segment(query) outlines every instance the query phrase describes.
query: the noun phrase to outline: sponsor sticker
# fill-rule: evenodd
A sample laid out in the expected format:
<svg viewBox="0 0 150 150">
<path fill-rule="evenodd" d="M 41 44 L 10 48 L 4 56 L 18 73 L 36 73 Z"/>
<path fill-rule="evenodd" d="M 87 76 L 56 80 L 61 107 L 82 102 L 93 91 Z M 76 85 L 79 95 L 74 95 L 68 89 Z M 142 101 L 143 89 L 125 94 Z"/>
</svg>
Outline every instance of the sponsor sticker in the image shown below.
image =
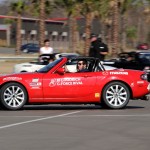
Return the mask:
<svg viewBox="0 0 150 150">
<path fill-rule="evenodd" d="M 137 84 L 143 84 L 145 82 L 143 81 L 137 81 Z"/>
<path fill-rule="evenodd" d="M 43 83 L 39 82 L 39 78 L 33 78 L 31 83 L 29 83 L 29 84 L 32 90 L 33 89 L 40 89 L 40 88 L 42 84 Z"/>
<path fill-rule="evenodd" d="M 61 86 L 64 85 L 62 86 L 71 85 L 69 86 L 76 85 L 82 85 L 83 84 L 80 78 L 62 78 L 64 79 L 60 78 L 56 78 L 58 79 L 51 79 L 49 85 L 51 87 L 57 86 Z"/>
<path fill-rule="evenodd" d="M 110 75 L 128 75 L 128 72 L 110 72 Z"/>
<path fill-rule="evenodd" d="M 23 79 L 20 77 L 5 77 L 7 78 L 3 78 L 3 81 L 16 80 L 16 81 L 21 80 Z"/>
<path fill-rule="evenodd" d="M 32 78 L 32 82 L 38 82 L 40 80 L 38 78 L 34 78 L 33 80 Z"/>
<path fill-rule="evenodd" d="M 41 82 L 36 82 L 38 83 L 34 82 L 32 82 L 31 81 L 30 86 L 34 87 L 37 86 L 41 86 L 42 85 Z"/>
</svg>

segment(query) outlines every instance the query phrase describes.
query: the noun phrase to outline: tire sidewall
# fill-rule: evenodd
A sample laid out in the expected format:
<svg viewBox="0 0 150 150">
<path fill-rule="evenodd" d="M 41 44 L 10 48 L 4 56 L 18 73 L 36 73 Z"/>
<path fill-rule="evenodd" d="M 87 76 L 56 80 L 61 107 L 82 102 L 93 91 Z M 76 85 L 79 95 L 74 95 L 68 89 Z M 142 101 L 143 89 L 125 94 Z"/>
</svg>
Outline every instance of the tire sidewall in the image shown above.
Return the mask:
<svg viewBox="0 0 150 150">
<path fill-rule="evenodd" d="M 125 107 L 126 107 L 127 103 L 128 104 L 130 97 L 130 93 L 129 89 L 124 83 L 118 82 L 113 82 L 108 84 L 104 87 L 104 88 L 102 96 L 103 100 L 102 98 L 102 104 L 109 108 L 114 109 L 121 109 Z M 122 105 L 118 106 L 114 106 L 109 103 L 106 98 L 106 93 L 109 87 L 114 86 L 112 85 L 117 85 L 121 86 L 125 89 L 127 93 L 127 97 L 126 100 Z"/>
<path fill-rule="evenodd" d="M 9 83 L 5 84 L 1 89 L 0 94 L 0 102 L 3 108 L 10 110 L 18 110 L 22 108 L 25 104 L 27 101 L 27 94 L 26 90 L 21 84 L 17 83 Z M 7 104 L 4 100 L 4 93 L 7 88 L 11 86 L 18 86 L 20 89 L 21 87 L 21 89 L 24 93 L 24 99 L 22 103 L 22 104 L 17 107 L 12 107 L 8 105 Z"/>
</svg>

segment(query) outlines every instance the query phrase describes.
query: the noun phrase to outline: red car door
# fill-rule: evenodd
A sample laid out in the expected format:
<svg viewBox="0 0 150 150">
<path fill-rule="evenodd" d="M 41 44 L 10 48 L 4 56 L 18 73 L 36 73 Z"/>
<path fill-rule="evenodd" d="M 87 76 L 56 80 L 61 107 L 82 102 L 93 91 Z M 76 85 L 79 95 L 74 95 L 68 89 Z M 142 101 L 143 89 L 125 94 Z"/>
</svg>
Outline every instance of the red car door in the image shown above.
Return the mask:
<svg viewBox="0 0 150 150">
<path fill-rule="evenodd" d="M 94 87 L 96 83 L 96 77 L 93 72 L 84 72 L 82 73 L 66 73 L 63 75 L 57 74 L 47 74 L 44 76 L 43 83 L 43 89 L 44 97 L 45 101 L 53 101 L 54 98 L 66 99 L 71 98 L 75 98 L 73 99 L 79 98 L 90 97 L 90 95 L 93 95 L 94 91 Z"/>
</svg>

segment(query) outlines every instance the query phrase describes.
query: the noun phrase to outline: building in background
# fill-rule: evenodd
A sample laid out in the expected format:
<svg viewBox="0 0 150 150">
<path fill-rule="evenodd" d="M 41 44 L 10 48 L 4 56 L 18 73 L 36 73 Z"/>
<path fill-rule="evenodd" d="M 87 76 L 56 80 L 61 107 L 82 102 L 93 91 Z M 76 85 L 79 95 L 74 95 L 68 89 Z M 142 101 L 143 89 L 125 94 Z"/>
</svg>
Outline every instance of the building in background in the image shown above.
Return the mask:
<svg viewBox="0 0 150 150">
<path fill-rule="evenodd" d="M 46 38 L 50 39 L 51 43 L 51 46 L 55 48 L 53 49 L 61 50 L 61 49 L 65 51 L 66 50 L 69 48 L 69 28 L 67 23 L 67 18 L 55 18 L 52 20 L 53 19 L 45 20 L 45 38 Z M 10 16 L 0 15 L 0 46 L 11 46 L 16 44 L 16 25 L 15 21 L 9 25 L 5 24 L 5 19 L 11 19 L 15 20 L 17 18 Z M 22 36 L 22 44 L 31 43 L 38 43 L 39 37 L 39 26 L 38 19 L 22 17 L 22 28 L 20 32 L 21 32 Z M 85 28 L 85 22 L 84 18 L 80 18 L 78 19 L 79 31 L 79 40 L 82 41 L 84 40 L 85 34 L 84 32 Z M 92 32 L 99 34 L 100 34 L 100 25 L 98 20 L 95 20 L 93 23 L 92 28 Z"/>
</svg>

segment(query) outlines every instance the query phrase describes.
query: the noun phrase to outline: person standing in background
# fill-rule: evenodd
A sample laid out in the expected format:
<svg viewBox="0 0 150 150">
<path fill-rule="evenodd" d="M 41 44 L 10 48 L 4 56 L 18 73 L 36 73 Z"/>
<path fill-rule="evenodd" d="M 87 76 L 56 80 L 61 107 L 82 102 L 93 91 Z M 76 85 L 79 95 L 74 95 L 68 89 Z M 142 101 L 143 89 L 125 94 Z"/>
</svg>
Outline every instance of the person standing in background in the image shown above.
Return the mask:
<svg viewBox="0 0 150 150">
<path fill-rule="evenodd" d="M 101 62 L 102 61 L 106 58 L 105 57 L 108 53 L 108 48 L 106 44 L 102 42 L 102 39 L 100 38 L 96 38 L 98 37 L 94 34 L 91 34 L 90 40 L 91 38 L 91 44 L 89 52 L 89 56 L 92 57 L 99 58 Z"/>
<path fill-rule="evenodd" d="M 92 57 L 96 57 L 97 54 L 95 53 L 97 53 L 95 48 L 97 44 L 97 35 L 93 34 L 92 33 L 90 37 L 91 43 L 89 52 L 89 56 Z"/>
<path fill-rule="evenodd" d="M 101 38 L 97 38 L 99 45 L 99 49 L 98 54 L 99 52 L 99 58 L 102 62 L 104 60 L 106 55 L 107 55 L 109 50 L 108 51 L 108 46 L 104 43 L 103 42 Z"/>
<path fill-rule="evenodd" d="M 44 40 L 44 46 L 40 48 L 40 52 L 39 50 L 40 55 L 45 54 L 53 54 L 53 49 L 54 48 L 50 47 L 50 43 L 49 39 L 45 39 L 47 40 Z"/>
</svg>

